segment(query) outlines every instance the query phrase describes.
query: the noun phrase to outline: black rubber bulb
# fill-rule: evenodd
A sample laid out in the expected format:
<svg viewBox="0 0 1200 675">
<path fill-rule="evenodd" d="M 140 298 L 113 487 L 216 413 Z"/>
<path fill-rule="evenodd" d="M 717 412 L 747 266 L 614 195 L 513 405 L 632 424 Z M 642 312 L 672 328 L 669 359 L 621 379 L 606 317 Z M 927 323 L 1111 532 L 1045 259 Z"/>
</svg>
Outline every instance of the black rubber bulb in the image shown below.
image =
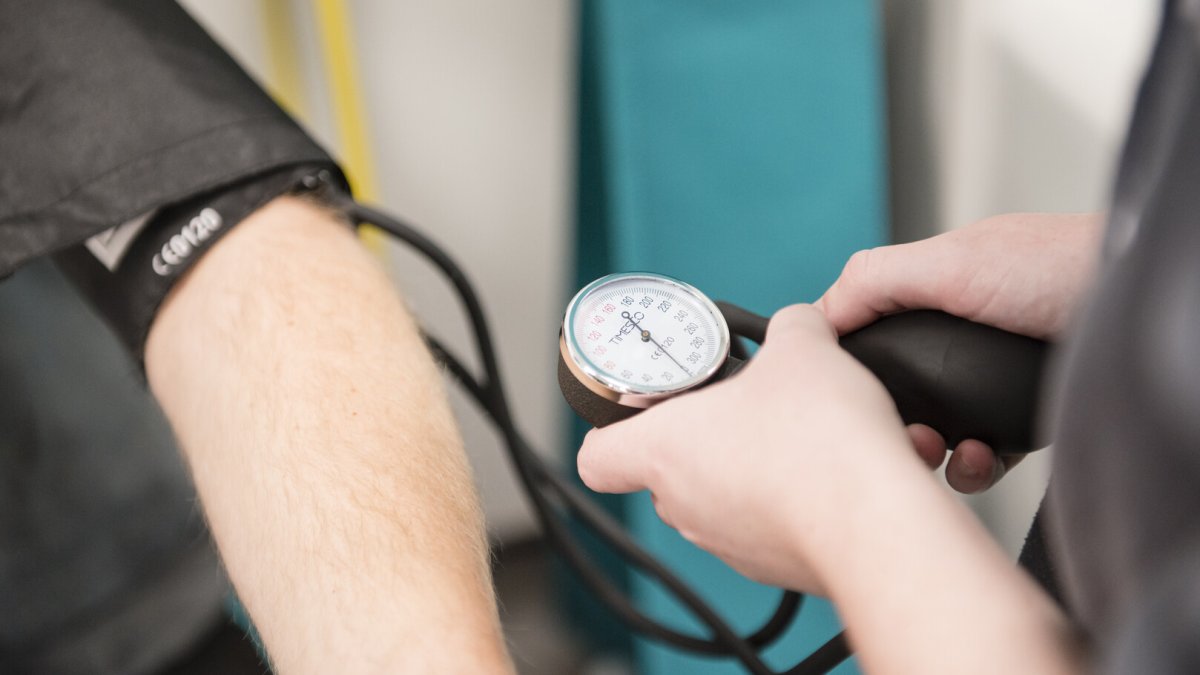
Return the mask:
<svg viewBox="0 0 1200 675">
<path fill-rule="evenodd" d="M 1025 453 L 1044 446 L 1035 438 L 1037 410 L 1043 371 L 1048 346 L 1045 342 L 956 317 L 939 311 L 919 310 L 889 316 L 841 338 L 841 345 L 876 375 L 890 392 L 905 423 L 923 423 L 941 432 L 950 447 L 968 438 L 979 439 L 1001 453 Z"/>
<path fill-rule="evenodd" d="M 956 317 L 939 311 L 917 310 L 887 316 L 840 339 L 840 345 L 879 378 L 894 400 L 905 423 L 923 423 L 939 431 L 951 447 L 968 438 L 977 438 L 1003 453 L 1024 453 L 1042 447 L 1035 437 L 1037 403 L 1047 349 L 1045 342 Z M 765 337 L 768 320 L 729 303 L 717 303 L 734 333 L 760 343 Z"/>
</svg>

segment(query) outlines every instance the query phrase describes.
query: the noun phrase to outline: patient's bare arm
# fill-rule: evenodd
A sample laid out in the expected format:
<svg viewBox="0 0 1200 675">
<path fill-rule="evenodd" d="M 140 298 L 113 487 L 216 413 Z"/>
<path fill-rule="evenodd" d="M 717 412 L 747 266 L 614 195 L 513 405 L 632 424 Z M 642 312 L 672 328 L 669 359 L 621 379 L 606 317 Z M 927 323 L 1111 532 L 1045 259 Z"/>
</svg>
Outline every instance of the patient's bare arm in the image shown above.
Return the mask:
<svg viewBox="0 0 1200 675">
<path fill-rule="evenodd" d="M 191 466 L 204 509 L 228 570 L 280 673 L 453 672 L 512 672 L 497 620 L 481 514 L 467 462 L 436 371 L 400 298 L 381 269 L 337 217 L 307 200 L 286 196 L 269 203 L 224 237 L 173 291 L 152 326 L 146 351 L 147 375 Z"/>
</svg>

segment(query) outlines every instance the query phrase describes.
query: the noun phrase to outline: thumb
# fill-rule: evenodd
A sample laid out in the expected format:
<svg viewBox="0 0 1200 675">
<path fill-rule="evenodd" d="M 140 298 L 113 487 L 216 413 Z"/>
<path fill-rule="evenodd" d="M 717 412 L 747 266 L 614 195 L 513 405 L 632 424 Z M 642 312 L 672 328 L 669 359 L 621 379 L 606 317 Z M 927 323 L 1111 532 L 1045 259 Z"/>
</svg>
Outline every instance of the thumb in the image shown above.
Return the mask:
<svg viewBox="0 0 1200 675">
<path fill-rule="evenodd" d="M 837 334 L 834 328 L 824 314 L 815 305 L 797 304 L 783 308 L 774 314 L 769 322 L 764 345 L 776 347 L 799 338 L 808 339 L 816 338 L 831 342 L 836 342 Z"/>
<path fill-rule="evenodd" d="M 605 493 L 629 493 L 649 488 L 648 477 L 650 439 L 640 422 L 645 412 L 633 418 L 601 429 L 594 429 L 586 435 L 577 457 L 577 467 L 581 480 L 593 491 Z"/>
</svg>

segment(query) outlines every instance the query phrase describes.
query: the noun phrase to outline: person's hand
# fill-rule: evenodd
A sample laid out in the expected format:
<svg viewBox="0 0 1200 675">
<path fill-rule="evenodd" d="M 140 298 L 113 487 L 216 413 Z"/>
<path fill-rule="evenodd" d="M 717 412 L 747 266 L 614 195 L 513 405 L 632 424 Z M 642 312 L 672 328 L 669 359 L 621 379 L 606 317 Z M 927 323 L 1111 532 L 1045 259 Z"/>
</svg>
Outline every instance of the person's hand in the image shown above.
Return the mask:
<svg viewBox="0 0 1200 675">
<path fill-rule="evenodd" d="M 650 489 L 659 516 L 693 543 L 717 555 L 741 573 L 760 582 L 818 593 L 824 587 L 820 556 L 840 535 L 858 500 L 884 499 L 892 481 L 928 480 L 928 474 L 915 457 L 891 398 L 871 373 L 838 346 L 833 330 L 819 311 L 800 304 L 778 312 L 770 323 L 765 345 L 739 375 L 695 393 L 667 401 L 628 420 L 588 433 L 577 459 L 582 480 L 595 491 L 622 493 Z"/>
<path fill-rule="evenodd" d="M 1053 340 L 1061 336 L 1070 320 L 1074 306 L 1091 281 L 1098 256 L 1103 217 L 1098 214 L 1011 214 L 996 216 L 922 241 L 861 251 L 852 256 L 840 276 L 816 303 L 840 335 L 868 325 L 884 315 L 912 309 L 938 309 L 967 319 L 1031 337 Z"/>
<path fill-rule="evenodd" d="M 954 231 L 917 242 L 862 251 L 852 257 L 838 279 L 815 304 L 842 335 L 872 323 L 884 315 L 912 309 L 938 309 L 957 316 L 1035 338 L 1054 340 L 1063 334 L 1077 304 L 1092 279 L 1098 255 L 1103 216 L 1097 214 L 1012 214 L 993 217 Z M 962 493 L 975 493 L 993 486 L 1023 455 L 997 457 L 987 445 L 973 439 L 959 443 L 946 467 L 947 482 Z M 919 456 L 934 469 L 945 459 L 946 443 L 936 430 L 915 424 L 908 429 Z"/>
</svg>

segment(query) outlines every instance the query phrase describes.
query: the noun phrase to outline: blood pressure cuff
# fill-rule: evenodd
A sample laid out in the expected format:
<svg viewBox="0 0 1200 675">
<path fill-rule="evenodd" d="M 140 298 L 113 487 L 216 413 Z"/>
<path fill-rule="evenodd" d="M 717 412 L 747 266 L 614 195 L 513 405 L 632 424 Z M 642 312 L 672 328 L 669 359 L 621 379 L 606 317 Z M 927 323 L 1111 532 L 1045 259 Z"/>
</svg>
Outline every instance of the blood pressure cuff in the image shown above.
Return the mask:
<svg viewBox="0 0 1200 675">
<path fill-rule="evenodd" d="M 167 294 L 186 270 L 229 229 L 271 199 L 284 194 L 326 189 L 331 177 L 329 167 L 318 164 L 302 164 L 246 178 L 235 184 L 196 196 L 106 231 L 54 255 L 54 261 L 108 322 L 136 358 L 141 358 L 149 328 Z"/>
<path fill-rule="evenodd" d="M 0 158 L 0 280 L 34 257 L 53 254 L 139 358 L 155 310 L 175 280 L 227 230 L 268 199 L 300 187 L 306 178 L 323 172 L 333 184 L 345 184 L 333 160 L 176 4 L 160 0 L 5 0 L 0 3 Z"/>
</svg>

